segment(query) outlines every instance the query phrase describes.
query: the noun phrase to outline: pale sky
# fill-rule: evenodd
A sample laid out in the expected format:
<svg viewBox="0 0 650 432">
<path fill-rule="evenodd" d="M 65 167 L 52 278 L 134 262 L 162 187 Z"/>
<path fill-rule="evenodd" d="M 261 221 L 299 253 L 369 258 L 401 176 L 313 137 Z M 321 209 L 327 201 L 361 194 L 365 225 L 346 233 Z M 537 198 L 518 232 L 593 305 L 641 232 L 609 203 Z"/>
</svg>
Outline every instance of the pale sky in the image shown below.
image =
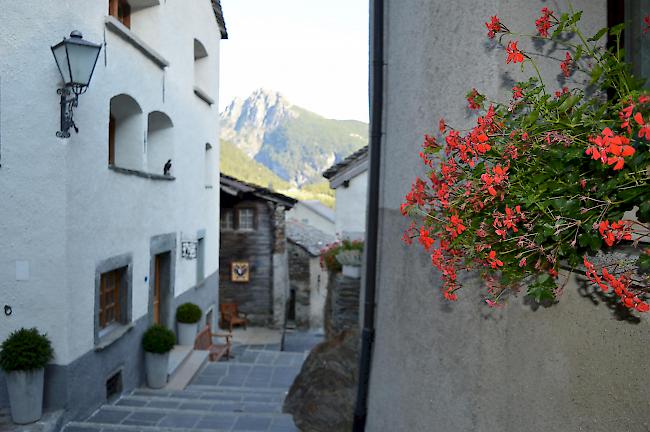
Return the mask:
<svg viewBox="0 0 650 432">
<path fill-rule="evenodd" d="M 223 12 L 230 39 L 221 42 L 220 85 L 220 110 L 224 109 L 234 97 L 245 97 L 260 87 L 278 91 L 294 104 L 329 118 L 368 121 L 368 0 L 222 0 Z"/>
</svg>

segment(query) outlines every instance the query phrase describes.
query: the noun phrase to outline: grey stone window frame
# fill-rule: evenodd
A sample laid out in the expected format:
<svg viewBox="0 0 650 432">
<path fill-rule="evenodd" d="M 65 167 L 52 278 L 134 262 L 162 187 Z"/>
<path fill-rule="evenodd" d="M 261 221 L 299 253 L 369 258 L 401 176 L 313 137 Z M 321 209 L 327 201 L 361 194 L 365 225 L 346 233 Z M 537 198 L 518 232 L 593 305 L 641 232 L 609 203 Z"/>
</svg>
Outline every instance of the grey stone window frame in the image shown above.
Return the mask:
<svg viewBox="0 0 650 432">
<path fill-rule="evenodd" d="M 94 342 L 96 349 L 102 349 L 109 345 L 118 339 L 132 327 L 132 302 L 133 280 L 133 257 L 131 253 L 127 253 L 108 258 L 97 262 L 95 268 L 95 291 L 94 314 Z M 99 319 L 101 275 L 111 271 L 117 270 L 125 267 L 125 277 L 122 279 L 120 289 L 120 305 L 121 319 L 119 323 L 114 324 L 107 329 L 101 329 Z"/>
<path fill-rule="evenodd" d="M 201 229 L 197 231 L 197 255 L 196 282 L 197 286 L 202 284 L 205 278 L 205 251 L 206 229 Z M 198 247 L 200 243 L 204 247 Z"/>
</svg>

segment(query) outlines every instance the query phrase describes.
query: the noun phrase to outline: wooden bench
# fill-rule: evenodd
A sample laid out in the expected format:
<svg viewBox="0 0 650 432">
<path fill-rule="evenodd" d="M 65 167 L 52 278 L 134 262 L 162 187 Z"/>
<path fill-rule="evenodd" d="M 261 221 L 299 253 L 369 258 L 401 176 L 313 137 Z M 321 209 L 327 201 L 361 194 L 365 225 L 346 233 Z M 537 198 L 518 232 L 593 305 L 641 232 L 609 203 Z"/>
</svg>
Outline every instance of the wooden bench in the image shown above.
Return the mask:
<svg viewBox="0 0 650 432">
<path fill-rule="evenodd" d="M 197 335 L 194 348 L 198 350 L 205 350 L 209 351 L 209 361 L 219 361 L 219 359 L 225 355 L 226 360 L 230 358 L 231 342 L 232 334 L 224 334 L 212 333 L 209 325 L 206 325 Z M 225 338 L 226 342 L 225 344 L 214 344 L 213 339 L 217 337 L 221 337 Z"/>
<path fill-rule="evenodd" d="M 220 303 L 221 324 L 221 328 L 225 329 L 229 329 L 230 332 L 232 332 L 234 326 L 243 325 L 244 329 L 248 328 L 247 327 L 248 321 L 246 314 L 238 311 L 237 303 Z"/>
</svg>

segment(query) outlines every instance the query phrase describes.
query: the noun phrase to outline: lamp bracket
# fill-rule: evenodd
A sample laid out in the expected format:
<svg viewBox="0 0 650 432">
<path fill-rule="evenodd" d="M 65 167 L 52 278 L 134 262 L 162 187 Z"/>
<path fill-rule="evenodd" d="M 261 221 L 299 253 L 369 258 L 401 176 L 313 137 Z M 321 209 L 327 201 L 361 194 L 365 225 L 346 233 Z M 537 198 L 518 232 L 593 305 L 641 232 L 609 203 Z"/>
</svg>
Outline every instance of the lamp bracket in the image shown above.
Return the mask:
<svg viewBox="0 0 650 432">
<path fill-rule="evenodd" d="M 56 136 L 60 138 L 70 138 L 70 133 L 69 131 L 72 127 L 78 134 L 78 128 L 74 122 L 73 113 L 73 108 L 78 107 L 78 96 L 85 92 L 86 88 L 81 86 L 67 86 L 57 90 L 57 92 L 60 96 L 60 130 L 56 132 Z"/>
</svg>

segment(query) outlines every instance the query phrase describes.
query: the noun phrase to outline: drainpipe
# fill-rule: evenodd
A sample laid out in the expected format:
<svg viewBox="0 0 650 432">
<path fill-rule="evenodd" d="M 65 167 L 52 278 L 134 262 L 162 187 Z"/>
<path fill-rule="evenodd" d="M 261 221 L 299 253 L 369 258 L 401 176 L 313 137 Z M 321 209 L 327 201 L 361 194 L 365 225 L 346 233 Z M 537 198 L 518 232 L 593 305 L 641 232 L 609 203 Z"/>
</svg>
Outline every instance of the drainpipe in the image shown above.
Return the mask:
<svg viewBox="0 0 650 432">
<path fill-rule="evenodd" d="M 361 432 L 365 431 L 372 350 L 375 333 L 375 312 L 377 260 L 379 198 L 383 103 L 384 62 L 384 0 L 371 0 L 373 5 L 373 13 L 371 25 L 372 37 L 372 77 L 371 100 L 371 136 L 369 150 L 369 181 L 366 235 L 365 290 L 364 315 L 359 366 L 359 378 L 353 428 L 353 432 Z"/>
</svg>

